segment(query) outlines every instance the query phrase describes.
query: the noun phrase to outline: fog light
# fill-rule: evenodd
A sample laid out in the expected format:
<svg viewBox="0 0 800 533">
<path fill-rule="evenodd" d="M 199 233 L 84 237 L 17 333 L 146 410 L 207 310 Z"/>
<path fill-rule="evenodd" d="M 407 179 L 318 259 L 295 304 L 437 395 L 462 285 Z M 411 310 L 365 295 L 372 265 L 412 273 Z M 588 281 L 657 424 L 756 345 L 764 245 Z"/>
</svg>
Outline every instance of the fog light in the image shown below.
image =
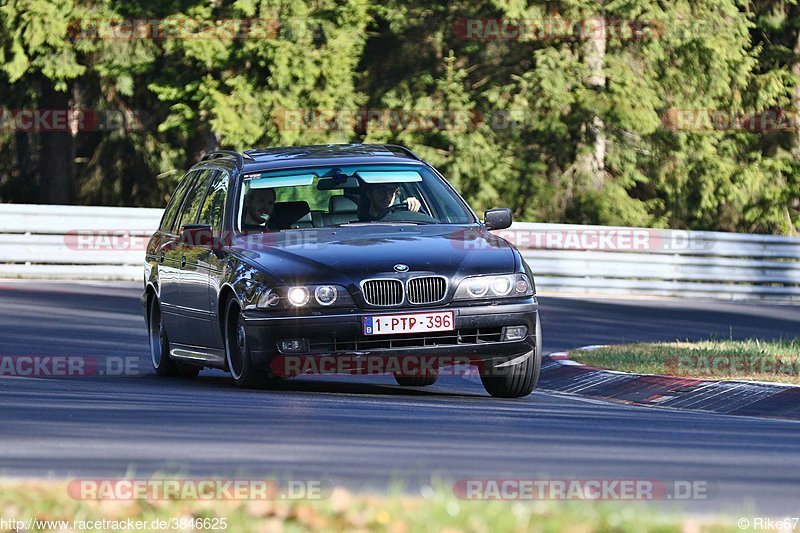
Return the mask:
<svg viewBox="0 0 800 533">
<path fill-rule="evenodd" d="M 505 327 L 503 331 L 503 341 L 515 341 L 524 339 L 527 335 L 527 326 L 512 326 L 510 327 Z"/>
<path fill-rule="evenodd" d="M 294 353 L 301 352 L 305 351 L 305 339 L 284 339 L 279 342 L 279 348 L 281 352 L 286 353 Z"/>
<path fill-rule="evenodd" d="M 306 305 L 310 299 L 310 295 L 308 290 L 304 287 L 291 287 L 288 292 L 288 299 L 291 304 L 298 307 Z"/>
</svg>

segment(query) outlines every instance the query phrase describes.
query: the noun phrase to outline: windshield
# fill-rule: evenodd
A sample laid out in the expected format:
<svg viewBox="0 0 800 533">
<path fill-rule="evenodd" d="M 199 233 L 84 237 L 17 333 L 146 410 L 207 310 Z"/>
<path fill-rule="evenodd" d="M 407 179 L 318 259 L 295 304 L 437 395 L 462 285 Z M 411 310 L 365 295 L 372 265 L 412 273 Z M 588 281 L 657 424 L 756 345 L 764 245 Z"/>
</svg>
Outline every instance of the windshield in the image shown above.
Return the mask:
<svg viewBox="0 0 800 533">
<path fill-rule="evenodd" d="M 273 171 L 246 175 L 240 195 L 237 222 L 242 231 L 277 231 L 295 229 L 324 228 L 360 224 L 466 224 L 475 222 L 474 217 L 462 199 L 449 188 L 442 179 L 424 165 L 359 165 L 355 166 L 333 166 Z"/>
</svg>

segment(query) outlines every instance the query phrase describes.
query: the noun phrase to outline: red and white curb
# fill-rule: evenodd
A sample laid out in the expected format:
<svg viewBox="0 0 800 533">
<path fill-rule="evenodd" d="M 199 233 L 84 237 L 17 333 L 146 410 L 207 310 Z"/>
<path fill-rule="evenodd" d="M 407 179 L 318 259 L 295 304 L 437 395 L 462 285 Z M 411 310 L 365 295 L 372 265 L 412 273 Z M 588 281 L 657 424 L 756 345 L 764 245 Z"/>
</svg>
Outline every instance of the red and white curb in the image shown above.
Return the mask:
<svg viewBox="0 0 800 533">
<path fill-rule="evenodd" d="M 661 407 L 747 416 L 770 417 L 800 420 L 800 386 L 761 382 L 708 380 L 671 376 L 627 373 L 600 369 L 586 366 L 569 359 L 567 352 L 556 352 L 545 356 L 537 390 L 550 391 L 609 401 L 649 407 Z M 597 349 L 601 346 L 589 346 L 578 349 L 589 351 Z"/>
</svg>

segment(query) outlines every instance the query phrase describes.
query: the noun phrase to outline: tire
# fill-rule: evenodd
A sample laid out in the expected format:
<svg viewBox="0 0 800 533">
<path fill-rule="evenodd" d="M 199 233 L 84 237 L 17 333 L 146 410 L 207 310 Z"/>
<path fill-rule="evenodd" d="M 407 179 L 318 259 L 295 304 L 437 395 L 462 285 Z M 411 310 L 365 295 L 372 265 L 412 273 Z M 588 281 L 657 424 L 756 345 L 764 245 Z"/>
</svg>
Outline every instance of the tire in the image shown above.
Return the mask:
<svg viewBox="0 0 800 533">
<path fill-rule="evenodd" d="M 506 368 L 504 372 L 498 374 L 497 369 L 492 368 L 488 370 L 481 369 L 480 376 L 485 389 L 491 396 L 501 398 L 520 398 L 530 395 L 537 385 L 540 373 L 542 360 L 542 340 L 540 320 L 537 311 L 536 324 L 536 342 L 534 353 L 523 362 L 515 366 Z"/>
<path fill-rule="evenodd" d="M 264 389 L 275 380 L 266 371 L 256 368 L 252 361 L 243 319 L 240 307 L 236 299 L 231 298 L 226 306 L 225 319 L 225 349 L 227 366 L 237 386 L 248 389 Z"/>
<path fill-rule="evenodd" d="M 158 376 L 167 377 L 173 377 L 178 376 L 190 378 L 197 377 L 202 367 L 173 360 L 170 355 L 170 346 L 166 331 L 163 324 L 163 318 L 158 300 L 154 295 L 150 304 L 148 324 L 151 356 L 151 361 L 155 371 Z"/>
<path fill-rule="evenodd" d="M 413 376 L 408 376 L 395 373 L 394 377 L 398 385 L 406 387 L 423 387 L 432 385 L 436 383 L 438 377 L 437 373 Z"/>
<path fill-rule="evenodd" d="M 154 296 L 150 301 L 148 327 L 151 357 L 151 361 L 155 371 L 158 376 L 167 377 L 179 376 L 177 364 L 170 356 L 170 346 L 166 331 L 163 324 L 163 320 L 158 299 Z"/>
</svg>

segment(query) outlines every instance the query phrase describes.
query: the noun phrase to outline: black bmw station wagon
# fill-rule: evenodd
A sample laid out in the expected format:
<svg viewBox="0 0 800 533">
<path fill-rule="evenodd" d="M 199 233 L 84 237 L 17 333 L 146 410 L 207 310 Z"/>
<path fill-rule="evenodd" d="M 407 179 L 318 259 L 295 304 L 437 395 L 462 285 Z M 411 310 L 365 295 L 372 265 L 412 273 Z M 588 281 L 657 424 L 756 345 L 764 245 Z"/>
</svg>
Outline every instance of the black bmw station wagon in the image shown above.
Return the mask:
<svg viewBox="0 0 800 533">
<path fill-rule="evenodd" d="M 434 384 L 442 369 L 474 365 L 489 395 L 508 398 L 528 396 L 537 384 L 541 365 L 541 330 L 532 272 L 517 249 L 489 231 L 511 226 L 511 212 L 507 209 L 488 210 L 481 221 L 440 173 L 406 148 L 389 145 L 324 145 L 251 150 L 243 153 L 221 151 L 210 154 L 188 171 L 179 184 L 146 251 L 143 298 L 153 364 L 157 375 L 196 376 L 203 367 L 227 370 L 241 387 L 270 387 L 292 377 L 310 373 L 392 373 L 399 385 L 419 387 Z"/>
</svg>

